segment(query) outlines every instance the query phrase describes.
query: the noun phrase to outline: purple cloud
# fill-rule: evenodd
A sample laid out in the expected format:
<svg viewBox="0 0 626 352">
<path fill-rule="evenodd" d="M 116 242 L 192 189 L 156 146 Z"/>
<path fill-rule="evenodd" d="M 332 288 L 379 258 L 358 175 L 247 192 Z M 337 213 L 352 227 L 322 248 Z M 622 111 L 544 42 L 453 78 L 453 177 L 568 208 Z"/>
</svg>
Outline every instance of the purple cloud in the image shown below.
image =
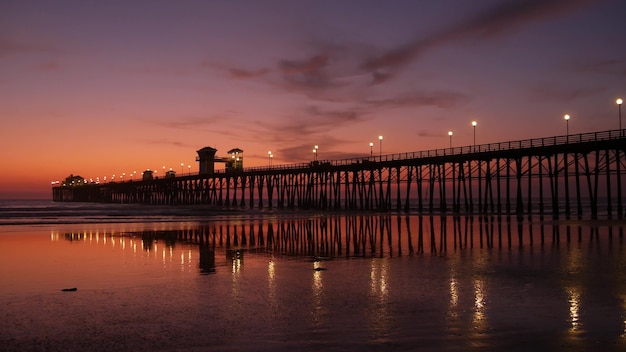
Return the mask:
<svg viewBox="0 0 626 352">
<path fill-rule="evenodd" d="M 271 70 L 265 68 L 257 70 L 246 70 L 234 68 L 229 68 L 228 71 L 230 73 L 230 77 L 236 79 L 253 79 L 265 76 L 271 72 Z"/>
<path fill-rule="evenodd" d="M 380 108 L 386 108 L 390 107 L 394 108 L 407 107 L 419 107 L 434 106 L 440 108 L 447 108 L 465 104 L 470 98 L 465 95 L 453 92 L 441 91 L 436 91 L 434 92 L 421 92 L 406 96 L 394 98 L 382 99 L 371 99 L 363 101 L 363 102 L 371 107 Z"/>
<path fill-rule="evenodd" d="M 585 5 L 595 3 L 591 0 L 516 0 L 503 3 L 501 2 L 494 7 L 469 20 L 447 29 L 429 37 L 416 39 L 400 47 L 395 48 L 369 59 L 362 63 L 361 67 L 365 70 L 371 72 L 373 76 L 373 83 L 380 83 L 389 79 L 395 71 L 414 61 L 427 50 L 459 40 L 474 37 L 485 39 L 501 35 L 532 22 L 565 14 Z"/>
</svg>

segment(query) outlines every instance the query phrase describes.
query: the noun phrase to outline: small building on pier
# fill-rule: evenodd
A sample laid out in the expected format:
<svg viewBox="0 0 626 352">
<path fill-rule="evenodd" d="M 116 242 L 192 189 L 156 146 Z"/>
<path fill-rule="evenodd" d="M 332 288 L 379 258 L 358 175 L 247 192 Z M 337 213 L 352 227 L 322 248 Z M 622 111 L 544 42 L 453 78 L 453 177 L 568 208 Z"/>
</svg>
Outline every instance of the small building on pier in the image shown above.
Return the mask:
<svg viewBox="0 0 626 352">
<path fill-rule="evenodd" d="M 231 157 L 226 160 L 226 172 L 234 172 L 243 170 L 243 150 L 242 150 L 238 148 L 233 148 L 235 149 L 232 149 L 227 152 L 230 156 Z"/>
<path fill-rule="evenodd" d="M 81 186 L 85 184 L 86 184 L 86 182 L 84 178 L 80 176 L 71 174 L 70 176 L 69 176 L 63 181 L 62 186 L 64 187 L 68 187 Z"/>
<path fill-rule="evenodd" d="M 229 150 L 227 157 L 216 157 L 217 149 L 207 146 L 197 151 L 198 156 L 195 160 L 199 162 L 199 175 L 210 175 L 215 173 L 215 163 L 224 163 L 226 172 L 234 172 L 243 170 L 243 150 L 236 148 Z"/>
<path fill-rule="evenodd" d="M 207 146 L 197 151 L 198 156 L 195 160 L 199 162 L 199 174 L 204 175 L 213 174 L 214 172 L 215 155 L 217 151 L 217 149 Z"/>
<path fill-rule="evenodd" d="M 171 169 L 165 173 L 165 177 L 166 179 L 175 178 L 176 176 L 176 172 Z"/>
<path fill-rule="evenodd" d="M 153 171 L 149 169 L 148 169 L 144 171 L 142 175 L 142 180 L 145 181 L 149 181 L 153 180 Z"/>
</svg>

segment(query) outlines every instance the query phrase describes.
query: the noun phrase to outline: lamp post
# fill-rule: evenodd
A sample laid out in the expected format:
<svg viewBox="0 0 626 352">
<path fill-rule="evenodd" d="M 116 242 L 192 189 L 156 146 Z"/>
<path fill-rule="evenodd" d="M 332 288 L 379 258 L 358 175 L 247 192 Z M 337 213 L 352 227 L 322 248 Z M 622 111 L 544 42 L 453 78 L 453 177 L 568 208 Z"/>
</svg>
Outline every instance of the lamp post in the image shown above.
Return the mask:
<svg viewBox="0 0 626 352">
<path fill-rule="evenodd" d="M 565 116 L 564 114 L 564 118 L 566 122 L 566 137 L 567 143 L 569 140 L 569 125 L 570 115 L 566 114 Z"/>
<path fill-rule="evenodd" d="M 449 146 L 451 150 L 452 148 L 452 137 L 453 133 L 452 131 L 448 131 L 449 139 Z"/>
<path fill-rule="evenodd" d="M 374 157 L 373 156 L 373 144 L 374 146 L 373 142 L 371 142 L 369 143 L 370 149 L 370 158 Z"/>
<path fill-rule="evenodd" d="M 312 151 L 314 156 L 314 161 L 317 161 L 317 149 L 314 148 Z"/>
<path fill-rule="evenodd" d="M 181 165 L 181 176 L 183 176 L 184 164 L 184 163 L 179 164 Z"/>
<path fill-rule="evenodd" d="M 381 158 L 381 162 L 382 160 L 382 146 L 383 136 L 381 135 L 379 135 L 379 155 Z"/>
<path fill-rule="evenodd" d="M 272 156 L 272 152 L 270 151 L 268 151 L 268 165 L 271 166 Z"/>
<path fill-rule="evenodd" d="M 473 148 L 475 152 L 476 146 L 476 131 L 477 121 L 472 121 L 473 131 Z"/>
<path fill-rule="evenodd" d="M 314 147 L 315 160 L 317 161 L 318 159 L 318 151 L 319 147 L 320 146 L 316 145 Z"/>
<path fill-rule="evenodd" d="M 190 175 L 191 174 L 191 170 L 189 169 L 191 169 L 191 165 L 186 166 L 188 167 L 188 175 Z"/>
<path fill-rule="evenodd" d="M 618 98 L 616 101 L 617 106 L 618 104 L 618 110 L 619 124 L 620 136 L 622 136 L 622 132 L 621 115 L 621 108 L 623 101 L 621 98 Z"/>
</svg>

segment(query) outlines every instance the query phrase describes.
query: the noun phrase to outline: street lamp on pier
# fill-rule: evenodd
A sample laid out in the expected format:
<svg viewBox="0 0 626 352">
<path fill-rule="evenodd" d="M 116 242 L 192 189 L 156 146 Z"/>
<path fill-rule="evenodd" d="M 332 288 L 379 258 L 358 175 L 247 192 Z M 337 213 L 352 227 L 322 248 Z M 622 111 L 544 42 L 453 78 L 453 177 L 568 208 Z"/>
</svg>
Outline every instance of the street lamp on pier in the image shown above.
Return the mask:
<svg viewBox="0 0 626 352">
<path fill-rule="evenodd" d="M 477 121 L 473 120 L 471 124 L 472 124 L 473 128 L 473 148 L 475 152 L 476 146 L 476 131 Z"/>
<path fill-rule="evenodd" d="M 373 142 L 371 142 L 369 143 L 370 149 L 370 158 L 374 157 L 373 156 L 373 144 L 374 146 Z"/>
<path fill-rule="evenodd" d="M 315 145 L 313 150 L 314 156 L 314 160 L 317 161 L 318 159 L 318 152 L 319 146 L 317 145 Z"/>
<path fill-rule="evenodd" d="M 271 166 L 272 158 L 272 152 L 270 151 L 268 151 L 268 162 L 269 166 Z"/>
<path fill-rule="evenodd" d="M 381 135 L 379 135 L 379 155 L 381 158 L 382 161 L 382 146 L 383 136 Z"/>
<path fill-rule="evenodd" d="M 448 131 L 449 141 L 449 146 L 451 150 L 452 147 L 452 137 L 453 133 L 452 131 Z"/>
<path fill-rule="evenodd" d="M 617 106 L 618 104 L 618 110 L 619 124 L 620 136 L 622 136 L 622 131 L 621 114 L 621 108 L 623 101 L 621 98 L 618 98 L 616 101 Z"/>
<path fill-rule="evenodd" d="M 563 116 L 566 122 L 566 137 L 568 143 L 569 141 L 569 124 L 570 116 L 571 115 L 567 114 Z"/>
</svg>

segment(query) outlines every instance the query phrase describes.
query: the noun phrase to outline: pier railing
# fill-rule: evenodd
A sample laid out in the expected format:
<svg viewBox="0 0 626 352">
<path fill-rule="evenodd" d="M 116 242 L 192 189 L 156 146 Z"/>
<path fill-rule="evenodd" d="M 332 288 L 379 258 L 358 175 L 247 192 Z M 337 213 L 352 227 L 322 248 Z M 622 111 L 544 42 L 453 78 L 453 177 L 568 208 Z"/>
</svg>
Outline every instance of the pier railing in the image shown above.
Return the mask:
<svg viewBox="0 0 626 352">
<path fill-rule="evenodd" d="M 448 148 L 443 148 L 411 152 L 386 154 L 330 160 L 322 160 L 303 163 L 296 163 L 267 166 L 247 167 L 243 171 L 290 170 L 310 168 L 312 165 L 321 164 L 335 166 L 341 166 L 350 165 L 363 162 L 382 162 L 455 155 L 512 150 L 519 150 L 540 147 L 546 147 L 569 144 L 593 142 L 618 139 L 626 135 L 626 129 L 622 130 L 612 130 L 538 138 L 464 146 Z M 215 173 L 224 173 L 224 170 L 219 170 Z"/>
</svg>

